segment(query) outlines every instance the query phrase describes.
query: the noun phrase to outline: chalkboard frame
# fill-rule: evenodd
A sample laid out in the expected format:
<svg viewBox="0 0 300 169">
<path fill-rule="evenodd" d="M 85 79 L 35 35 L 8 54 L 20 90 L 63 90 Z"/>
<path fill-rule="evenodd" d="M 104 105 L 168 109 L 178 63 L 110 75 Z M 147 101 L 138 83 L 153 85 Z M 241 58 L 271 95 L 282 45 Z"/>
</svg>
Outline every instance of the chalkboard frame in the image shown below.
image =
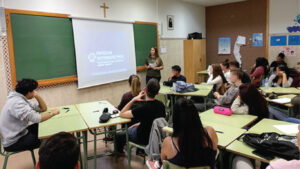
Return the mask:
<svg viewBox="0 0 300 169">
<path fill-rule="evenodd" d="M 53 13 L 44 12 L 32 11 L 23 10 L 9 9 L 5 9 L 5 13 L 7 28 L 8 45 L 9 49 L 9 53 L 10 69 L 11 75 L 12 85 L 15 86 L 17 82 L 16 71 L 15 59 L 14 52 L 13 39 L 11 21 L 11 14 L 19 14 L 28 15 L 45 16 L 52 17 L 65 18 L 69 18 L 69 15 L 65 14 Z M 77 81 L 78 80 L 77 75 L 73 75 L 75 76 L 61 77 L 60 77 L 52 79 L 40 80 L 38 82 L 40 87 L 41 86 L 47 86 L 64 83 L 73 82 Z"/>
<path fill-rule="evenodd" d="M 151 25 L 155 25 L 156 26 L 157 40 L 157 49 L 159 53 L 159 37 L 158 28 L 158 24 L 155 22 L 149 22 L 139 21 L 135 21 L 134 24 L 138 24 Z M 138 72 L 146 70 L 145 66 L 138 66 L 136 69 Z"/>
</svg>

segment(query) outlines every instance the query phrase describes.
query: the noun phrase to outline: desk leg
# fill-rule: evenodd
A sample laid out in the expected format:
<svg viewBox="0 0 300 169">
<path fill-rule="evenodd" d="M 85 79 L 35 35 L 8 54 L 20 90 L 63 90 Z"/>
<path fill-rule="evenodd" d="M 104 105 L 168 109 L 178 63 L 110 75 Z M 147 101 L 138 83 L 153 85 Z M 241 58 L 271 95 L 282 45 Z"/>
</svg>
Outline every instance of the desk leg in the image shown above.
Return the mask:
<svg viewBox="0 0 300 169">
<path fill-rule="evenodd" d="M 83 143 L 84 157 L 84 169 L 88 169 L 88 165 L 87 152 L 87 131 L 83 131 L 82 133 L 83 137 Z"/>
<path fill-rule="evenodd" d="M 118 156 L 117 153 L 116 141 L 117 127 L 116 125 L 114 131 L 113 136 L 114 148 L 114 152 L 115 162 L 117 163 Z"/>
<path fill-rule="evenodd" d="M 96 155 L 97 151 L 97 132 L 95 128 L 94 130 L 94 169 L 97 169 L 97 153 Z"/>
<path fill-rule="evenodd" d="M 81 147 L 81 135 L 80 132 L 76 132 L 77 139 L 79 147 Z M 80 149 L 79 159 L 80 163 L 80 168 L 83 169 L 83 163 L 81 151 L 81 148 Z"/>
<path fill-rule="evenodd" d="M 126 122 L 125 126 L 126 138 L 126 144 L 127 152 L 129 153 L 130 152 L 129 141 L 128 130 L 128 126 Z M 128 169 L 131 169 L 131 158 L 130 157 L 132 156 L 128 154 L 127 157 L 128 155 Z"/>
</svg>

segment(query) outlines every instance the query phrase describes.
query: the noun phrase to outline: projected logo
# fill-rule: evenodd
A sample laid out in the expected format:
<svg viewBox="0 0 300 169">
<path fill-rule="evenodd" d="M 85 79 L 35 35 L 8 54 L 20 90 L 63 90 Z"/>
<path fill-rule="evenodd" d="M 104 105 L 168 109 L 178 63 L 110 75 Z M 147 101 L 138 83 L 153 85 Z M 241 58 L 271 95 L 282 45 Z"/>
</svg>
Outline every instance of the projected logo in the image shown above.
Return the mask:
<svg viewBox="0 0 300 169">
<path fill-rule="evenodd" d="M 110 66 L 115 64 L 117 63 L 121 63 L 125 61 L 125 59 L 124 55 L 119 55 L 115 54 L 114 55 L 112 51 L 96 51 L 98 52 L 89 53 L 88 55 L 88 59 L 90 63 L 98 67 Z"/>
<path fill-rule="evenodd" d="M 298 14 L 294 20 L 295 24 L 296 25 L 287 27 L 288 32 L 291 33 L 296 32 L 300 32 L 300 25 L 299 27 L 300 23 L 300 14 Z"/>
</svg>

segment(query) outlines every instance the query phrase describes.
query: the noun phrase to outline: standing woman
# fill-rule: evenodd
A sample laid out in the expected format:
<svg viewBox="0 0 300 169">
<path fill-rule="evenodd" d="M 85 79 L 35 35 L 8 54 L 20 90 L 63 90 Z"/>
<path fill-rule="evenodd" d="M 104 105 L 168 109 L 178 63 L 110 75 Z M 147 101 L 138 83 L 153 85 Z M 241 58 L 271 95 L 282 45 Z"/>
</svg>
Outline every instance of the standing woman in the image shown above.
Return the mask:
<svg viewBox="0 0 300 169">
<path fill-rule="evenodd" d="M 159 83 L 161 78 L 161 73 L 160 71 L 164 68 L 163 63 L 163 62 L 159 56 L 158 51 L 156 47 L 152 47 L 150 51 L 150 55 L 147 57 L 146 61 L 145 66 L 147 70 L 146 77 L 146 84 L 147 84 L 149 80 L 153 78 L 158 80 Z"/>
</svg>

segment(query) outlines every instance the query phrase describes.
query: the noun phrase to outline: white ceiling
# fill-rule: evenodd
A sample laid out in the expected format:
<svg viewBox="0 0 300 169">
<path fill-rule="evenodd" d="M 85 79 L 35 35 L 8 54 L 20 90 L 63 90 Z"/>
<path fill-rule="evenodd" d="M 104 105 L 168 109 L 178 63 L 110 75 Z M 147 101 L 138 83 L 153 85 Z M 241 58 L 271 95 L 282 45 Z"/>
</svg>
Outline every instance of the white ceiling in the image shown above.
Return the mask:
<svg viewBox="0 0 300 169">
<path fill-rule="evenodd" d="M 224 4 L 237 2 L 244 1 L 246 0 L 182 0 L 182 1 L 198 4 L 204 6 L 212 6 Z"/>
</svg>

